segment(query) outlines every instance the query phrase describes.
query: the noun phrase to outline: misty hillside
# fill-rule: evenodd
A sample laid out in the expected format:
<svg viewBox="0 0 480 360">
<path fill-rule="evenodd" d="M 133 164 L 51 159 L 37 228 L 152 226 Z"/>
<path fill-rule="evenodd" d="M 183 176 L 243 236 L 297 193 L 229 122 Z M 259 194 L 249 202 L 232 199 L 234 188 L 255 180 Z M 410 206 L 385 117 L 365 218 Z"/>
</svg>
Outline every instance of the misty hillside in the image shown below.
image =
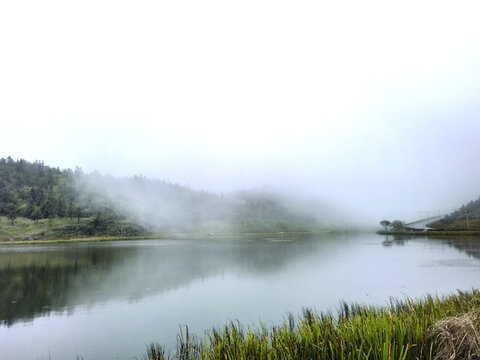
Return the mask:
<svg viewBox="0 0 480 360">
<path fill-rule="evenodd" d="M 471 201 L 467 204 L 462 206 L 461 208 L 454 212 L 446 216 L 445 219 L 447 222 L 451 222 L 460 219 L 466 219 L 467 213 L 470 218 L 480 218 L 480 198 L 476 199 L 478 200 Z"/>
<path fill-rule="evenodd" d="M 462 230 L 467 228 L 472 229 L 476 229 L 480 228 L 480 196 L 477 200 L 471 201 L 467 204 L 462 206 L 457 210 L 447 215 L 442 219 L 429 225 L 429 226 L 440 229 Z"/>
<path fill-rule="evenodd" d="M 0 159 L 0 215 L 7 217 L 13 225 L 18 217 L 24 217 L 36 221 L 44 219 L 71 218 L 72 224 L 62 230 L 65 236 L 82 234 L 91 235 L 117 234 L 121 233 L 131 235 L 160 232 L 246 232 L 297 231 L 309 231 L 319 227 L 319 217 L 312 206 L 306 209 L 279 195 L 260 191 L 245 191 L 229 194 L 219 194 L 193 190 L 188 187 L 156 179 L 150 179 L 140 176 L 121 178 L 102 175 L 97 172 L 87 174 L 78 168 L 74 171 L 69 169 L 63 170 L 46 166 L 41 162 L 15 161 L 9 157 Z M 88 217 L 89 221 L 79 221 Z"/>
</svg>

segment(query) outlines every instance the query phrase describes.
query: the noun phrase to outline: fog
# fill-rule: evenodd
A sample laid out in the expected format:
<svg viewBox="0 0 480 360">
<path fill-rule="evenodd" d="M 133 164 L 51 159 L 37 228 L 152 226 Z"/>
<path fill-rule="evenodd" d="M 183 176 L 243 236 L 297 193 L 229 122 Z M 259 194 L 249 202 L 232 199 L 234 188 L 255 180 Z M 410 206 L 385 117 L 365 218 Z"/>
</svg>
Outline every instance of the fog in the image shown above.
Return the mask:
<svg viewBox="0 0 480 360">
<path fill-rule="evenodd" d="M 275 233 L 292 232 L 318 231 L 340 229 L 360 225 L 347 218 L 347 214 L 329 205 L 310 196 L 288 194 L 284 191 L 259 188 L 219 194 L 214 192 L 196 191 L 181 185 L 139 176 L 120 178 L 102 175 L 96 172 L 90 174 L 76 173 L 75 182 L 78 195 L 77 204 L 86 211 L 95 214 L 100 214 L 97 218 L 100 222 L 110 218 L 122 219 L 132 221 L 142 228 L 135 227 L 136 231 L 152 231 L 156 233 L 180 234 L 185 233 L 209 234 L 209 235 L 245 233 Z M 131 233 L 132 229 L 128 226 L 122 230 Z"/>
<path fill-rule="evenodd" d="M 0 5 L 0 82 L 1 156 L 43 161 L 48 165 L 63 168 L 81 167 L 85 172 L 98 171 L 118 177 L 140 174 L 219 194 L 257 188 L 317 201 L 359 223 L 376 224 L 381 218 L 415 220 L 433 212 L 453 209 L 480 196 L 479 139 L 480 131 L 480 24 L 477 18 L 479 6 L 476 2 L 447 3 L 435 1 L 389 4 L 378 2 L 327 4 L 313 2 L 245 1 L 235 4 L 218 1 L 159 3 L 154 2 L 128 3 L 109 1 L 87 1 L 75 4 L 52 1 L 41 2 L 9 2 Z"/>
</svg>

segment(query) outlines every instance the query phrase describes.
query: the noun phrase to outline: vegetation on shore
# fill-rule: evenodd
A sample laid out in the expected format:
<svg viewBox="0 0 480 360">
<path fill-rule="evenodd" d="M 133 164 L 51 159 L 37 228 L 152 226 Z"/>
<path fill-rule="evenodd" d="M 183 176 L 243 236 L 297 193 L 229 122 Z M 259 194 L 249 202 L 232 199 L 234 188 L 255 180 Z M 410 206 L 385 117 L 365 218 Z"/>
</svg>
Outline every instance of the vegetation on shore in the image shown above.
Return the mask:
<svg viewBox="0 0 480 360">
<path fill-rule="evenodd" d="M 455 231 L 453 232 L 462 231 L 475 231 L 480 232 L 480 218 L 470 218 L 469 216 L 468 223 L 466 218 L 467 217 L 460 219 L 449 220 L 445 221 L 445 218 L 435 222 L 428 224 L 428 226 L 436 230 L 443 231 Z"/>
<path fill-rule="evenodd" d="M 423 230 L 419 229 L 411 228 L 401 220 L 395 220 L 391 222 L 388 220 L 384 220 L 380 221 L 380 224 L 383 228 L 383 230 L 376 232 L 382 235 L 406 235 L 435 236 L 458 235 L 480 236 L 480 197 L 478 199 L 460 207 L 459 209 L 449 214 L 437 221 L 426 224 L 427 229 Z"/>
<path fill-rule="evenodd" d="M 168 354 L 163 347 L 155 344 L 150 345 L 143 360 L 184 359 L 314 359 L 345 360 L 349 359 L 402 360 L 431 360 L 480 359 L 480 291 L 474 289 L 467 292 L 461 292 L 447 297 L 427 296 L 418 300 L 392 301 L 388 307 L 377 307 L 343 303 L 338 316 L 322 313 L 318 314 L 310 310 L 304 310 L 303 316 L 296 320 L 291 315 L 284 321 L 282 326 L 270 328 L 263 326 L 259 328 L 249 327 L 245 328 L 240 324 L 232 322 L 220 329 L 214 329 L 206 333 L 204 340 L 190 334 L 187 328 L 178 335 L 176 355 Z"/>
<path fill-rule="evenodd" d="M 102 220 L 97 217 L 82 218 L 77 221 L 69 218 L 61 218 L 41 219 L 37 221 L 22 217 L 16 218 L 14 225 L 6 216 L 0 216 L 0 243 L 35 243 L 48 241 L 53 242 L 82 240 L 115 239 L 158 237 L 158 234 L 154 234 L 139 226 L 127 220 L 122 220 L 112 221 Z"/>
<path fill-rule="evenodd" d="M 475 229 L 480 230 L 480 198 L 473 201 L 471 201 L 467 204 L 463 205 L 457 210 L 449 214 L 443 218 L 438 221 L 428 224 L 428 226 L 436 229 L 455 230 Z"/>
<path fill-rule="evenodd" d="M 167 236 L 159 234 L 157 235 L 133 236 L 105 236 L 85 237 L 81 238 L 59 239 L 33 240 L 24 240 L 14 241 L 16 240 L 8 241 L 0 241 L 0 245 L 23 245 L 46 244 L 52 244 L 82 242 L 91 242 L 114 241 L 138 240 L 153 239 L 160 239 L 167 238 Z"/>
<path fill-rule="evenodd" d="M 249 232 L 214 232 L 168 233 L 170 234 L 149 232 L 125 220 L 104 224 L 98 224 L 95 218 L 82 218 L 79 222 L 64 218 L 44 219 L 40 221 L 35 221 L 21 217 L 17 218 L 14 226 L 5 216 L 0 216 L 0 245 L 38 244 L 57 243 L 80 242 L 89 242 L 123 240 L 153 239 L 170 238 L 183 238 L 187 237 L 202 238 L 226 238 L 247 237 L 251 239 L 260 238 L 264 238 L 272 235 L 279 238 L 288 238 L 294 236 L 298 238 L 300 236 L 311 236 L 314 232 Z M 314 233 L 318 234 L 323 234 L 327 232 L 326 230 Z M 329 234 L 334 231 L 328 231 Z"/>
<path fill-rule="evenodd" d="M 479 199 L 464 206 L 439 220 L 426 224 L 427 229 L 416 229 L 410 227 L 402 221 L 398 220 L 391 222 L 387 220 L 380 221 L 380 225 L 384 228 L 376 233 L 383 235 L 408 235 L 431 236 L 463 235 L 476 236 L 480 236 L 480 199 Z"/>
<path fill-rule="evenodd" d="M 435 237 L 450 236 L 480 236 L 480 230 L 430 230 L 420 231 L 398 230 L 399 231 L 393 230 L 381 230 L 376 232 L 377 234 L 384 235 L 396 235 L 413 236 L 411 235 L 418 236 L 424 236 L 428 237 L 430 236 Z"/>
</svg>

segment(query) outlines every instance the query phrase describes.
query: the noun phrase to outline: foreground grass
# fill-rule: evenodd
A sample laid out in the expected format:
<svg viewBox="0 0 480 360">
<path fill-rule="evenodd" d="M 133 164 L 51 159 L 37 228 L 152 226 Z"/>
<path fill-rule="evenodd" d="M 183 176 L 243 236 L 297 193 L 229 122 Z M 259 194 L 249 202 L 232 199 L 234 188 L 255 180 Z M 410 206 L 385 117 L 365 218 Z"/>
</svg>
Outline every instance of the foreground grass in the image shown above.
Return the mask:
<svg viewBox="0 0 480 360">
<path fill-rule="evenodd" d="M 349 359 L 400 360 L 480 359 L 480 340 L 479 336 L 480 324 L 480 290 L 473 290 L 446 297 L 437 297 L 427 296 L 419 300 L 392 301 L 388 307 L 377 307 L 343 304 L 337 316 L 305 310 L 302 317 L 296 320 L 291 316 L 279 327 L 244 328 L 239 324 L 233 322 L 221 329 L 215 329 L 207 333 L 203 341 L 188 333 L 188 328 L 179 334 L 176 355 L 170 356 L 160 345 L 151 344 L 143 360 L 178 359 L 317 359 L 345 360 Z"/>
</svg>

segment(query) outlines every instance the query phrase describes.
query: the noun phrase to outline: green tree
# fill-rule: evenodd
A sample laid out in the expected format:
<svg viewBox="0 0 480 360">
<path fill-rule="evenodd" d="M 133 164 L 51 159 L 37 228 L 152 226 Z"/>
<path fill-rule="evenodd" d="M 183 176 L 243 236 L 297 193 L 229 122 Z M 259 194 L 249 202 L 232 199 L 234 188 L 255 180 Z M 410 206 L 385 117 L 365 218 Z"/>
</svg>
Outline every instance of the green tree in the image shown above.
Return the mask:
<svg viewBox="0 0 480 360">
<path fill-rule="evenodd" d="M 15 226 L 15 221 L 17 217 L 17 208 L 15 203 L 9 203 L 7 206 L 7 217 L 13 226 L 14 224 Z"/>
<path fill-rule="evenodd" d="M 34 220 L 35 223 L 37 223 L 40 218 L 41 220 L 41 212 L 39 207 L 38 206 L 34 206 L 31 216 L 31 219 Z"/>
<path fill-rule="evenodd" d="M 404 230 L 405 224 L 403 221 L 399 220 L 396 220 L 392 221 L 390 226 L 391 226 L 393 230 L 398 231 Z"/>
</svg>

